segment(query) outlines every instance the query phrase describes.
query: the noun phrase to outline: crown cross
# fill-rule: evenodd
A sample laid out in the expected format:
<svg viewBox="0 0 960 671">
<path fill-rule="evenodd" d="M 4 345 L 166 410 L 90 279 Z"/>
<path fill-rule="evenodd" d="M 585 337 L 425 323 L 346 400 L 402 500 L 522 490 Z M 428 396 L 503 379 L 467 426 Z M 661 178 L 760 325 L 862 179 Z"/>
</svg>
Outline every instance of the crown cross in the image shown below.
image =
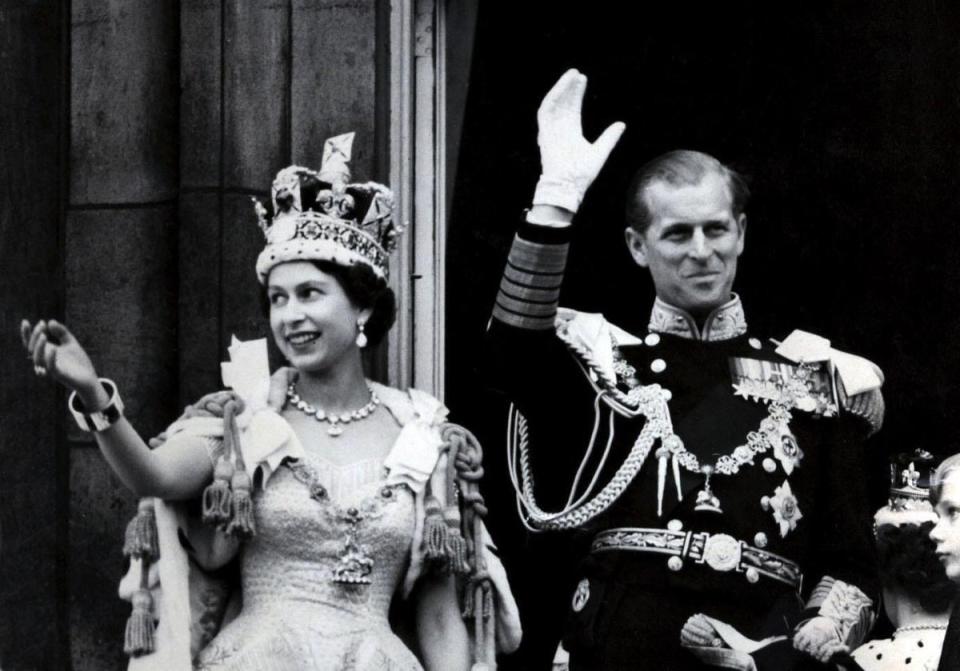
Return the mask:
<svg viewBox="0 0 960 671">
<path fill-rule="evenodd" d="M 920 476 L 919 470 L 917 471 L 913 462 L 910 462 L 909 467 L 903 471 L 901 478 L 904 485 L 909 488 L 917 488 Z"/>
</svg>

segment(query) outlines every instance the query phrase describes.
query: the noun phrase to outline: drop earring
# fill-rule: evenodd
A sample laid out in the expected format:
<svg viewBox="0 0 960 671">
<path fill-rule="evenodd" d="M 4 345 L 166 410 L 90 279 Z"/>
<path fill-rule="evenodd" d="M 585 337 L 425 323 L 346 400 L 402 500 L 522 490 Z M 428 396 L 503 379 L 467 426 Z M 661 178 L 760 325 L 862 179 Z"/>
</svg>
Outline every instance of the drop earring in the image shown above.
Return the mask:
<svg viewBox="0 0 960 671">
<path fill-rule="evenodd" d="M 368 343 L 368 339 L 365 333 L 365 322 L 362 320 L 358 320 L 357 325 L 359 333 L 356 337 L 356 345 L 361 349 L 365 347 Z"/>
</svg>

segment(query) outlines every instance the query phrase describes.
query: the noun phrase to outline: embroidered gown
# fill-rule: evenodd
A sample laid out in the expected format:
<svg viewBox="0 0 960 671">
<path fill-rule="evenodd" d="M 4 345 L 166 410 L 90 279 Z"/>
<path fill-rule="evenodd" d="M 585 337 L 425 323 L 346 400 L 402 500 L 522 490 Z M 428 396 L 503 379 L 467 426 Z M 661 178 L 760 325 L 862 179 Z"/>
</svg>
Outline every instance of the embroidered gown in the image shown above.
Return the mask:
<svg viewBox="0 0 960 671">
<path fill-rule="evenodd" d="M 386 485 L 382 460 L 367 460 L 340 468 L 308 452 L 302 462 L 310 467 L 327 494 L 313 499 L 308 485 L 291 469 L 282 466 L 255 498 L 257 536 L 244 547 L 242 558 L 243 611 L 202 651 L 197 668 L 206 671 L 325 669 L 389 670 L 406 671 L 422 668 L 413 654 L 391 630 L 387 617 L 392 596 L 396 593 L 406 567 L 415 525 L 415 503 L 411 491 L 403 485 Z M 374 560 L 368 584 L 346 584 L 333 579 L 353 527 L 366 555 Z"/>
<path fill-rule="evenodd" d="M 234 619 L 205 612 L 224 594 L 210 589 L 210 578 L 187 559 L 181 537 L 202 543 L 212 532 L 205 525 L 200 532 L 184 515 L 184 507 L 154 499 L 160 554 L 158 564 L 151 566 L 148 580 L 156 605 L 157 626 L 155 651 L 130 660 L 129 671 L 166 671 L 193 666 L 204 671 L 298 671 L 302 670 L 417 671 L 422 668 L 416 657 L 392 631 L 387 616 L 393 596 L 407 597 L 425 569 L 424 533 L 426 497 L 445 507 L 447 459 L 440 433 L 447 411 L 439 401 L 417 390 L 403 392 L 372 383 L 383 404 L 403 428 L 385 459 L 371 459 L 339 467 L 302 445 L 288 423 L 272 410 L 257 411 L 241 428 L 240 444 L 246 466 L 261 470 L 262 477 L 253 494 L 256 533 L 240 550 L 242 607 Z M 519 646 L 519 618 L 501 563 L 489 550 L 491 543 L 484 529 L 483 558 L 496 595 L 497 648 L 509 652 Z M 214 451 L 223 439 L 223 420 L 194 417 L 170 426 L 167 441 L 204 439 Z M 121 596 L 128 599 L 141 581 L 141 562 L 136 558 L 121 585 Z M 229 550 L 205 567 L 215 568 L 230 560 Z"/>
</svg>

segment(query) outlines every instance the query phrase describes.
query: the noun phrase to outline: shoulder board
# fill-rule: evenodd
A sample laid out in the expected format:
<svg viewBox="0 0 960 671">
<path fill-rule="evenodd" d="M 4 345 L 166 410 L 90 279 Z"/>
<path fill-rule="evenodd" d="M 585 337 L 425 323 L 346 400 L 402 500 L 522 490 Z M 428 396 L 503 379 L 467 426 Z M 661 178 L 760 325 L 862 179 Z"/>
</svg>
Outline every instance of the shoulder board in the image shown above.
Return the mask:
<svg viewBox="0 0 960 671">
<path fill-rule="evenodd" d="M 851 396 L 880 388 L 884 380 L 883 374 L 879 367 L 867 359 L 832 348 L 828 339 L 800 330 L 794 330 L 776 349 L 777 354 L 795 363 L 802 361 L 810 363 L 828 360 L 843 384 L 846 395 Z"/>
</svg>

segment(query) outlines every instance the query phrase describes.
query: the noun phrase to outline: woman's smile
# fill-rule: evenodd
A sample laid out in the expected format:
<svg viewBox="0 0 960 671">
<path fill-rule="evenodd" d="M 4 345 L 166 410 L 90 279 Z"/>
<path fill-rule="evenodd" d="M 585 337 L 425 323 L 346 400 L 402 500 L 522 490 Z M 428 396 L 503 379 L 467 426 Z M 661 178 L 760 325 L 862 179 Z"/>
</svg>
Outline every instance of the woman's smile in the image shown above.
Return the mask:
<svg viewBox="0 0 960 671">
<path fill-rule="evenodd" d="M 293 346 L 297 348 L 302 348 L 310 345 L 321 337 L 321 333 L 317 331 L 302 331 L 297 333 L 289 334 L 286 337 L 287 341 Z"/>
</svg>

